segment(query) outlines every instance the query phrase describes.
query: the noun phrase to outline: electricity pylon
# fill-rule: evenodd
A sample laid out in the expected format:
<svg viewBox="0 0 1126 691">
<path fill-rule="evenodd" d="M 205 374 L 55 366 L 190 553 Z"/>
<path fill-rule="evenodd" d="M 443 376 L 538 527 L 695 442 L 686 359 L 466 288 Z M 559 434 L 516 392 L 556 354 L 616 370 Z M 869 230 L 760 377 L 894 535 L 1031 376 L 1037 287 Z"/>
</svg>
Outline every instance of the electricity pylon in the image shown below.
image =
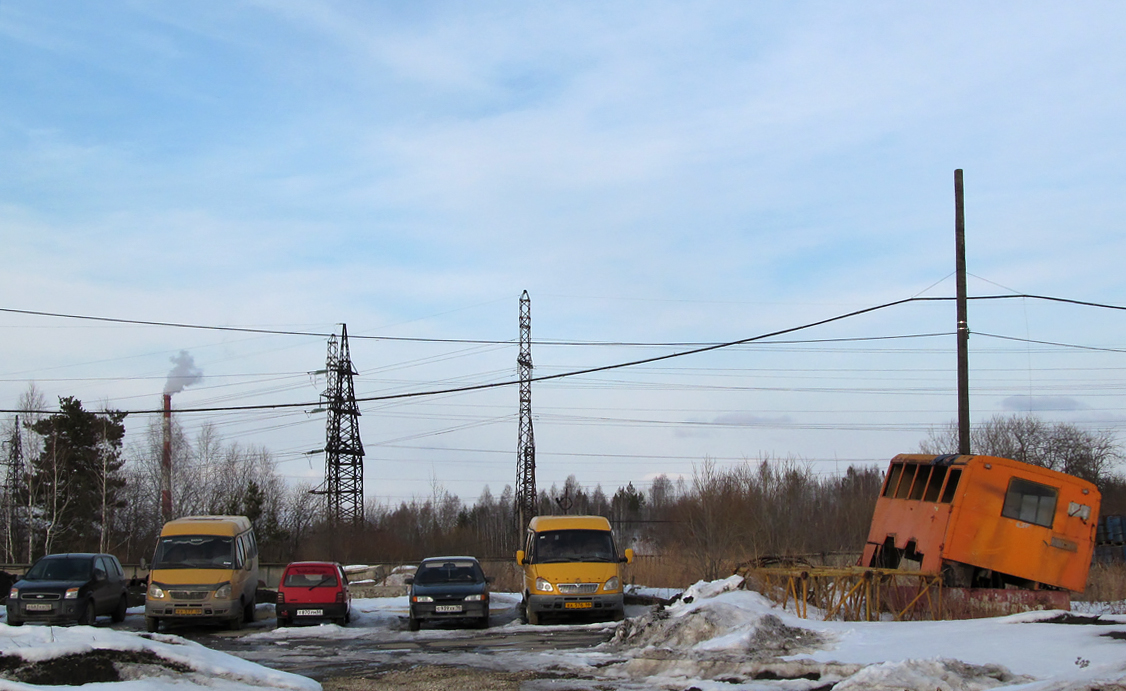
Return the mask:
<svg viewBox="0 0 1126 691">
<path fill-rule="evenodd" d="M 329 524 L 357 524 L 363 521 L 363 464 L 364 450 L 360 437 L 358 420 L 360 413 L 355 397 L 353 378 L 358 374 L 351 361 L 345 323 L 338 342 L 335 335 L 329 338 L 326 365 L 327 386 L 322 395 L 327 412 L 325 455 L 326 459 L 325 483 L 316 493 L 326 495 Z"/>
<path fill-rule="evenodd" d="M 529 521 L 536 515 L 537 499 L 536 485 L 535 448 L 531 409 L 531 381 L 532 377 L 530 297 L 525 289 L 520 299 L 520 348 L 517 360 L 519 372 L 519 391 L 520 399 L 515 517 L 517 522 L 516 538 L 518 542 L 523 539 L 523 532 Z"/>
</svg>

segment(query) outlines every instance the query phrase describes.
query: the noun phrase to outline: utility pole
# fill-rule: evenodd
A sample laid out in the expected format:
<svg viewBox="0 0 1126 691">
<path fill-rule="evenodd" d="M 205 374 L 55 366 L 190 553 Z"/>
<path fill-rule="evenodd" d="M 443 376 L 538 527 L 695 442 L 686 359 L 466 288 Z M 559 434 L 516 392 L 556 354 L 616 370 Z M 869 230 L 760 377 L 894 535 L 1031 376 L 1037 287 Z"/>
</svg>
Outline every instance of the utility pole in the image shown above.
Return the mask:
<svg viewBox="0 0 1126 691">
<path fill-rule="evenodd" d="M 958 420 L 959 454 L 967 455 L 971 453 L 970 435 L 968 346 L 969 334 L 967 311 L 966 269 L 965 252 L 965 228 L 963 174 L 962 169 L 955 169 L 954 174 L 955 194 L 957 322 L 958 394 Z"/>
<path fill-rule="evenodd" d="M 339 341 L 334 334 L 329 338 L 326 365 L 327 386 L 322 395 L 325 399 L 327 412 L 325 453 L 326 457 L 325 482 L 314 494 L 327 494 L 327 517 L 333 531 L 344 524 L 360 524 L 363 519 L 363 464 L 364 450 L 360 438 L 358 420 L 360 413 L 355 397 L 353 377 L 358 374 L 351 361 L 345 323 Z"/>
<path fill-rule="evenodd" d="M 531 409 L 531 384 L 533 367 L 531 353 L 531 320 L 530 299 L 526 289 L 520 299 L 520 348 L 517 360 L 519 372 L 519 393 L 520 397 L 515 517 L 516 521 L 516 539 L 518 543 L 523 539 L 523 532 L 531 518 L 536 515 L 537 497 L 536 485 L 535 448 Z"/>
</svg>

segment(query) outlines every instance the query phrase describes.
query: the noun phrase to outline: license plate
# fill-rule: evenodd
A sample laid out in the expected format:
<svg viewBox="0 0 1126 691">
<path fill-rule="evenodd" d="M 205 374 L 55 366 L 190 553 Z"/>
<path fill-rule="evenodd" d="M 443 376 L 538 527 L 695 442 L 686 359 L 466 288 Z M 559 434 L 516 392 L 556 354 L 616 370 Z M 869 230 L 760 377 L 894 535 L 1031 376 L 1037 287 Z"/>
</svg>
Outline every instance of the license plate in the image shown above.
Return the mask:
<svg viewBox="0 0 1126 691">
<path fill-rule="evenodd" d="M 177 615 L 189 616 L 194 615 L 203 615 L 203 608 L 174 608 L 174 614 Z"/>
<path fill-rule="evenodd" d="M 323 616 L 323 609 L 298 609 L 296 612 L 296 616 Z"/>
<path fill-rule="evenodd" d="M 52 611 L 54 605 L 47 603 L 27 603 L 26 606 L 26 610 L 30 612 L 43 612 Z"/>
<path fill-rule="evenodd" d="M 564 602 L 564 609 L 585 609 L 594 607 L 592 602 Z"/>
<path fill-rule="evenodd" d="M 436 612 L 445 613 L 453 613 L 462 612 L 462 605 L 438 605 L 434 607 Z"/>
</svg>

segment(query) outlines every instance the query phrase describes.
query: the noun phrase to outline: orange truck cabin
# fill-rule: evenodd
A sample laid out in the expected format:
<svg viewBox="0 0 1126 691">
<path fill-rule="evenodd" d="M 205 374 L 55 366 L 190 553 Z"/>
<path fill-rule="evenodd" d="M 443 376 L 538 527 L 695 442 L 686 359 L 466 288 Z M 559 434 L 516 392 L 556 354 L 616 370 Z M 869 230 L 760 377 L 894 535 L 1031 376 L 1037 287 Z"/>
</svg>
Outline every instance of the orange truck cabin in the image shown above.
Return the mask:
<svg viewBox="0 0 1126 691">
<path fill-rule="evenodd" d="M 1101 495 L 1092 483 L 1060 472 L 1005 458 L 975 455 L 922 455 L 900 454 L 892 459 L 875 510 L 861 563 L 870 567 L 897 568 L 941 574 L 947 587 L 1017 587 L 1037 589 L 1045 586 L 1080 592 L 1084 590 L 1094 547 Z"/>
</svg>

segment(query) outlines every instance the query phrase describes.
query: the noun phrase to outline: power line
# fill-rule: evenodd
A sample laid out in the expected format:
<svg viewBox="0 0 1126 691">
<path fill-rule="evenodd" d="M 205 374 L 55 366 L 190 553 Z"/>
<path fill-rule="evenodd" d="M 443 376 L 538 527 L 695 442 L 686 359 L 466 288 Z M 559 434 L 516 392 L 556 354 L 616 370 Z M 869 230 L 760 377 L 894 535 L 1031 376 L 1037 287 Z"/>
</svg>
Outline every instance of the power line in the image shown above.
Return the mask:
<svg viewBox="0 0 1126 691">
<path fill-rule="evenodd" d="M 532 382 L 548 381 L 636 366 L 743 345 L 832 323 L 915 302 L 948 302 L 956 299 L 951 297 L 920 297 L 916 296 L 860 309 L 797 326 L 732 341 L 708 344 L 682 351 L 606 365 L 530 378 Z M 84 316 L 0 308 L 0 312 L 158 326 L 266 333 L 282 335 L 327 336 L 332 334 L 254 329 L 242 327 L 223 327 Z M 409 392 L 356 398 L 356 403 L 395 400 L 483 390 L 518 385 L 520 380 L 503 381 L 434 390 Z M 1057 297 L 1025 294 L 970 297 L 971 300 L 1035 299 L 1068 304 L 1126 311 L 1126 307 Z M 317 402 L 300 402 L 218 407 L 182 408 L 178 413 L 201 412 L 225 412 L 293 408 L 315 406 Z M 406 340 L 441 342 L 508 343 L 512 341 L 472 341 L 453 339 L 416 339 L 370 336 L 371 339 Z M 160 414 L 162 410 L 124 411 L 130 414 Z M 1 410 L 6 413 L 35 412 L 50 414 L 52 411 Z"/>
</svg>

